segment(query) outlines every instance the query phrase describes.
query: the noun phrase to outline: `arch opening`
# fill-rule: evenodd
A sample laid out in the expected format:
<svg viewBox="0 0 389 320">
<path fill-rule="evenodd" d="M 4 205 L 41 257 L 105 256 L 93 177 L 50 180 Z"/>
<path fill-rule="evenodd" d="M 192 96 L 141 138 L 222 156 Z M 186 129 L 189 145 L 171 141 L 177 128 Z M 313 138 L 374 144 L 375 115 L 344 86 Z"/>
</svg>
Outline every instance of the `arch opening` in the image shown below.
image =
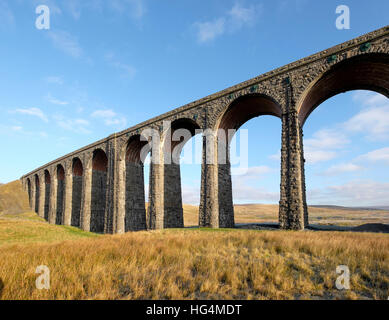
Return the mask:
<svg viewBox="0 0 389 320">
<path fill-rule="evenodd" d="M 340 228 L 374 223 L 378 229 L 380 224 L 389 224 L 389 214 L 383 210 L 389 203 L 388 183 L 389 173 L 384 159 L 388 156 L 389 128 L 387 121 L 389 117 L 389 100 L 387 96 L 376 92 L 381 90 L 352 90 L 334 95 L 322 102 L 309 114 L 304 124 L 305 180 L 307 188 L 307 201 L 309 205 L 309 224 L 336 225 Z"/>
<path fill-rule="evenodd" d="M 57 205 L 56 220 L 56 224 L 60 225 L 63 224 L 63 220 L 64 202 L 64 198 L 65 178 L 65 173 L 64 169 L 62 165 L 58 165 L 57 168 Z"/>
<path fill-rule="evenodd" d="M 298 107 L 299 119 L 302 126 L 313 110 L 319 106 L 323 102 L 337 94 L 353 90 L 370 90 L 384 95 L 389 98 L 389 54 L 370 53 L 372 54 L 365 54 L 345 60 L 333 66 L 312 85 L 307 91 Z"/>
<path fill-rule="evenodd" d="M 83 166 L 81 160 L 78 158 L 74 158 L 72 166 L 72 206 L 71 221 L 71 225 L 76 227 L 80 227 L 81 210 L 81 206 L 83 186 Z"/>
<path fill-rule="evenodd" d="M 279 203 L 279 191 L 280 175 L 277 180 L 268 178 L 264 183 L 263 177 L 275 170 L 272 168 L 274 161 L 280 150 L 281 136 L 281 122 L 273 117 L 282 118 L 281 106 L 271 97 L 261 94 L 249 94 L 238 98 L 231 103 L 220 119 L 218 125 L 219 132 L 217 139 L 218 144 L 217 153 L 218 168 L 217 177 L 219 209 L 218 223 L 220 227 L 234 227 L 236 223 L 245 223 L 262 222 L 270 217 L 264 217 L 261 211 L 272 212 L 270 218 L 275 221 L 278 214 L 277 206 L 263 208 L 263 203 Z M 261 117 L 254 122 L 250 122 L 256 117 Z M 250 145 L 250 141 L 255 141 L 255 145 Z M 234 155 L 230 152 L 234 146 Z M 259 129 L 257 124 L 262 124 Z M 272 131 L 275 135 L 269 135 Z M 266 189 L 271 187 L 271 191 Z M 240 151 L 238 156 L 238 147 Z"/>
<path fill-rule="evenodd" d="M 51 178 L 50 174 L 48 170 L 45 170 L 44 174 L 45 178 L 45 195 L 44 214 L 44 218 L 47 222 L 49 219 L 49 209 L 50 203 L 51 185 Z"/>
<path fill-rule="evenodd" d="M 184 180 L 188 179 L 189 187 L 200 195 L 200 188 L 195 186 L 195 180 L 199 185 L 200 179 L 200 165 L 197 171 L 195 167 L 194 159 L 187 159 L 189 163 L 183 163 L 181 158 L 183 150 L 187 146 L 192 149 L 193 137 L 199 133 L 200 126 L 193 119 L 187 118 L 183 118 L 175 120 L 171 123 L 171 127 L 165 135 L 163 148 L 165 157 L 169 162 L 164 164 L 164 228 L 181 228 L 187 225 L 193 225 L 194 220 L 198 220 L 195 224 L 197 227 L 199 222 L 198 215 L 198 210 L 191 210 L 191 207 L 186 208 L 184 218 L 183 197 L 183 188 L 181 176 L 181 171 L 185 172 L 186 176 Z M 195 194 L 193 198 L 198 198 Z M 189 182 L 189 174 L 191 178 Z M 197 150 L 199 151 L 201 155 L 201 150 Z M 196 175 L 199 177 L 196 179 Z"/>
<path fill-rule="evenodd" d="M 135 135 L 130 138 L 127 144 L 125 156 L 125 173 L 126 171 L 125 181 L 125 232 L 130 231 L 146 230 L 146 218 L 145 197 L 144 174 L 144 169 L 145 155 L 141 155 L 143 148 L 149 143 L 146 141 L 142 141 L 140 135 Z"/>
<path fill-rule="evenodd" d="M 91 212 L 90 231 L 98 233 L 104 233 L 105 218 L 106 200 L 107 183 L 107 179 L 108 159 L 105 152 L 101 149 L 96 149 L 93 154 L 92 165 L 92 183 L 91 206 Z"/>
</svg>

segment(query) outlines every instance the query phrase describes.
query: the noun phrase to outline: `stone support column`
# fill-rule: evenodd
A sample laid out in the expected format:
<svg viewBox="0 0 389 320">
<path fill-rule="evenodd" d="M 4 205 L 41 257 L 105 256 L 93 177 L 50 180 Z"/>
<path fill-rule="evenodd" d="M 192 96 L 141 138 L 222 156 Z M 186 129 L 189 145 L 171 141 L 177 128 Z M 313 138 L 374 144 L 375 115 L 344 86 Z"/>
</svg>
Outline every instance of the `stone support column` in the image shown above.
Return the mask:
<svg viewBox="0 0 389 320">
<path fill-rule="evenodd" d="M 58 183 L 57 170 L 53 170 L 53 172 L 51 172 L 51 184 L 50 191 L 51 191 L 50 195 L 49 214 L 49 223 L 54 224 L 56 223 L 57 211 L 57 205 Z"/>
<path fill-rule="evenodd" d="M 304 182 L 303 165 L 303 158 L 300 124 L 293 96 L 293 90 L 288 77 L 285 81 L 285 97 L 286 107 L 282 116 L 282 138 L 281 161 L 281 182 L 279 216 L 280 228 L 284 229 L 299 230 L 304 230 L 304 215 L 305 199 L 303 189 Z"/>
<path fill-rule="evenodd" d="M 31 184 L 31 211 L 32 209 L 35 213 L 36 201 L 36 184 L 35 177 L 32 179 L 34 180 Z"/>
<path fill-rule="evenodd" d="M 163 170 L 163 191 L 164 201 L 163 199 L 164 207 L 163 218 L 164 228 L 184 228 L 183 214 L 182 197 L 181 188 L 180 165 L 181 164 L 173 163 L 163 165 L 164 172 Z"/>
<path fill-rule="evenodd" d="M 39 203 L 38 215 L 42 218 L 44 218 L 45 212 L 45 205 L 46 187 L 45 179 L 45 175 L 44 173 L 39 176 L 40 184 Z"/>
<path fill-rule="evenodd" d="M 107 149 L 106 154 L 108 161 L 107 168 L 105 201 L 104 228 L 104 234 L 114 234 L 114 222 L 117 218 L 114 216 L 118 214 L 118 199 L 117 194 L 118 190 L 117 177 L 117 166 L 118 162 L 117 145 L 116 137 L 107 143 Z"/>
<path fill-rule="evenodd" d="M 92 159 L 88 159 L 84 162 L 85 166 L 84 171 L 84 176 L 82 192 L 81 207 L 81 213 L 80 217 L 81 219 L 80 223 L 81 227 L 84 231 L 90 231 L 91 206 L 92 179 Z M 89 156 L 92 157 L 92 154 Z"/>
<path fill-rule="evenodd" d="M 72 215 L 72 202 L 73 204 L 72 197 L 73 181 L 72 168 L 72 164 L 70 163 L 66 166 L 65 173 L 65 177 L 64 198 L 63 224 L 69 226 L 71 225 Z"/>
<path fill-rule="evenodd" d="M 230 164 L 228 155 L 223 142 L 218 141 L 217 137 L 212 132 L 208 132 L 203 137 L 202 177 L 201 178 L 201 194 L 199 214 L 199 223 L 200 227 L 222 228 L 234 228 L 234 214 L 232 196 L 232 190 Z"/>
<path fill-rule="evenodd" d="M 144 181 L 144 168 L 143 163 L 133 163 L 127 162 L 126 164 L 125 173 L 126 177 L 125 182 L 125 214 L 124 218 L 125 226 L 125 231 L 137 231 L 146 229 L 146 215 L 145 204 Z"/>
</svg>

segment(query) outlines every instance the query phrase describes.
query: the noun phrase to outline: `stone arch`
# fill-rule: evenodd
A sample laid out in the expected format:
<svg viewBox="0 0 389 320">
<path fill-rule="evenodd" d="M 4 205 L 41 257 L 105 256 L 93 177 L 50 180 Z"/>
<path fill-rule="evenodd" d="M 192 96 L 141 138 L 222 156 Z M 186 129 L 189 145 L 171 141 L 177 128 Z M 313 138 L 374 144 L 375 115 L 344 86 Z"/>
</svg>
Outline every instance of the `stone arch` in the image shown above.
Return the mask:
<svg viewBox="0 0 389 320">
<path fill-rule="evenodd" d="M 45 185 L 45 189 L 44 208 L 44 218 L 47 222 L 49 219 L 49 213 L 50 203 L 51 185 L 51 176 L 49 171 L 47 170 L 44 171 Z"/>
<path fill-rule="evenodd" d="M 221 129 L 225 130 L 232 129 L 238 130 L 243 124 L 253 118 L 263 115 L 272 115 L 281 118 L 282 114 L 282 110 L 280 104 L 276 100 L 271 97 L 267 95 L 261 94 L 247 94 L 237 98 L 229 104 L 217 122 L 216 129 Z"/>
<path fill-rule="evenodd" d="M 64 167 L 60 164 L 58 164 L 56 169 L 57 179 L 57 202 L 56 211 L 57 209 L 56 216 L 56 221 L 55 223 L 59 225 L 64 223 L 63 222 L 64 201 L 65 183 L 65 172 Z"/>
<path fill-rule="evenodd" d="M 71 221 L 71 225 L 76 227 L 80 227 L 81 215 L 82 191 L 83 193 L 83 180 L 84 170 L 83 165 L 79 157 L 75 157 L 72 161 L 72 204 Z"/>
<path fill-rule="evenodd" d="M 93 151 L 92 164 L 92 179 L 91 202 L 90 232 L 104 233 L 105 214 L 106 202 L 107 179 L 108 163 L 108 159 L 105 152 L 101 149 L 97 149 Z"/>
<path fill-rule="evenodd" d="M 217 185 L 218 215 L 216 224 L 220 227 L 234 227 L 235 223 L 233 202 L 230 159 L 230 143 L 237 130 L 248 121 L 258 116 L 268 115 L 282 118 L 282 109 L 280 104 L 273 98 L 268 95 L 257 93 L 240 96 L 230 103 L 218 120 L 216 124 L 217 134 L 215 138 L 215 151 L 214 160 L 217 164 L 217 171 L 215 171 L 216 176 L 214 179 Z M 281 131 L 280 133 L 280 142 L 281 140 Z"/>
<path fill-rule="evenodd" d="M 36 173 L 35 176 L 35 196 L 35 208 L 33 208 L 33 209 L 37 214 L 39 210 L 39 206 L 40 190 L 40 182 L 39 177 Z"/>
<path fill-rule="evenodd" d="M 199 132 L 200 126 L 194 119 L 188 118 L 180 118 L 171 122 L 171 127 L 163 135 L 162 149 L 165 157 L 163 170 L 164 174 L 163 187 L 163 201 L 164 207 L 163 224 L 165 228 L 180 228 L 184 227 L 184 222 L 182 196 L 181 180 L 180 157 L 182 150 L 187 142 Z"/>
<path fill-rule="evenodd" d="M 369 53 L 356 56 L 337 63 L 311 83 L 302 95 L 297 105 L 298 115 L 300 122 L 302 126 L 313 110 L 317 108 L 324 101 L 340 93 L 353 90 L 371 90 L 382 94 L 389 98 L 389 55 L 381 53 Z"/>
</svg>

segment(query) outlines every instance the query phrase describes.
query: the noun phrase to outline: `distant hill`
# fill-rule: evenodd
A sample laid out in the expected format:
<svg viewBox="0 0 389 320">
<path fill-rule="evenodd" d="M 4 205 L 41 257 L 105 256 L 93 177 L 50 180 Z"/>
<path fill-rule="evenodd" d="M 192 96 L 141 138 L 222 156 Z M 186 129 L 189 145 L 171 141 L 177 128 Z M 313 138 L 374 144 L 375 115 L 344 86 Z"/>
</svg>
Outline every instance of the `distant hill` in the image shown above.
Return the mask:
<svg viewBox="0 0 389 320">
<path fill-rule="evenodd" d="M 7 184 L 0 185 L 0 213 L 13 214 L 23 212 L 30 211 L 28 200 L 28 196 L 27 192 L 23 191 L 22 185 L 20 180 L 16 180 Z"/>
<path fill-rule="evenodd" d="M 358 210 L 356 211 L 365 210 L 373 211 L 376 210 L 382 210 L 386 211 L 389 210 L 389 206 L 379 206 L 353 207 L 348 207 L 332 205 L 313 205 L 310 207 L 320 208 L 324 208 L 338 210 L 349 210 L 353 211 Z"/>
</svg>

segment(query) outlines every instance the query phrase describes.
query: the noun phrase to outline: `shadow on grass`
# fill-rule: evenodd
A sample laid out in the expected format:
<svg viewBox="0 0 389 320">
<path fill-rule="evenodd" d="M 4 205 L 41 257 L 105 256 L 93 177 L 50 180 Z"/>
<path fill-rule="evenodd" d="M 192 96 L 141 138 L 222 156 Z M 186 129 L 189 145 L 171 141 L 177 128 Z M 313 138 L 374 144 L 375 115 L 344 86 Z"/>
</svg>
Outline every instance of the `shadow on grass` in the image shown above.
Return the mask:
<svg viewBox="0 0 389 320">
<path fill-rule="evenodd" d="M 1 298 L 4 287 L 4 283 L 0 277 L 0 298 Z"/>
</svg>

